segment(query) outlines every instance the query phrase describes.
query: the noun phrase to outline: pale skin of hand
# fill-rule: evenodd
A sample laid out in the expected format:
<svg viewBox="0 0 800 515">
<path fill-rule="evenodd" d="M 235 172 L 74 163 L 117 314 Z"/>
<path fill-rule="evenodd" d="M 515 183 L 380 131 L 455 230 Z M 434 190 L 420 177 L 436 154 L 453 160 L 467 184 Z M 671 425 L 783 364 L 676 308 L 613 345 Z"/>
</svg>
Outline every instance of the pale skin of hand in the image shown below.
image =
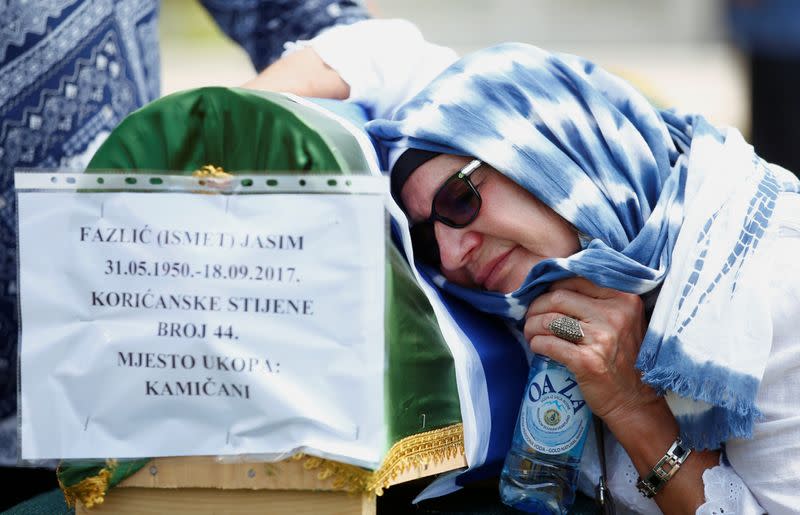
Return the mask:
<svg viewBox="0 0 800 515">
<path fill-rule="evenodd" d="M 312 48 L 308 47 L 298 51 L 288 54 L 266 68 L 254 78 L 241 86 L 245 88 L 279 92 L 287 92 L 310 97 L 338 99 L 343 100 L 348 98 L 350 94 L 350 87 L 339 75 L 336 71 L 329 67 Z"/>
<path fill-rule="evenodd" d="M 640 476 L 644 477 L 661 458 L 678 435 L 678 425 L 665 400 L 641 380 L 641 374 L 634 366 L 647 324 L 643 304 L 639 296 L 597 286 L 584 278 L 572 278 L 555 283 L 549 292 L 538 297 L 527 310 L 524 332 L 532 350 L 562 363 L 574 373 L 584 398 L 594 414 L 603 420 L 629 455 Z M 704 501 L 703 471 L 719 464 L 719 451 L 694 451 L 678 472 L 654 498 L 663 513 L 694 513 Z M 562 314 L 580 320 L 585 337 L 577 344 L 558 338 L 549 330 L 549 324 Z"/>
</svg>

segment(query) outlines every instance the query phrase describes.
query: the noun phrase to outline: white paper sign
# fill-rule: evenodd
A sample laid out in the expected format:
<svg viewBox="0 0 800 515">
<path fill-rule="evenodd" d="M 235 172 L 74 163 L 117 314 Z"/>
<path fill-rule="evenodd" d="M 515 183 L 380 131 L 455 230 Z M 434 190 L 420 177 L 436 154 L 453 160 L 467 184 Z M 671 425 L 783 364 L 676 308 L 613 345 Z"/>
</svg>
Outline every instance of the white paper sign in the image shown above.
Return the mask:
<svg viewBox="0 0 800 515">
<path fill-rule="evenodd" d="M 299 449 L 369 467 L 377 467 L 385 450 L 384 397 L 384 211 L 382 194 L 298 194 L 220 195 L 138 192 L 18 191 L 21 329 L 21 430 L 23 459 L 131 457 L 284 453 Z"/>
</svg>

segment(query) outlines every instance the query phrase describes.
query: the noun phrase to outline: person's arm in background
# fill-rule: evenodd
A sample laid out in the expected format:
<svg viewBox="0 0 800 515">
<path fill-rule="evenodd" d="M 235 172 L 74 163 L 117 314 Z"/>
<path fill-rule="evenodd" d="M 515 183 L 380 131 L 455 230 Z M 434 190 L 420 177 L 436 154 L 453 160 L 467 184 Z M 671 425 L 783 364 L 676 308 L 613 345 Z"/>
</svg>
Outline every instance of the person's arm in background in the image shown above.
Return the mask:
<svg viewBox="0 0 800 515">
<path fill-rule="evenodd" d="M 304 96 L 345 99 L 361 104 L 373 118 L 389 118 L 395 109 L 418 92 L 459 57 L 452 49 L 427 42 L 414 24 L 404 20 L 382 20 L 374 19 L 329 29 L 309 41 L 297 41 L 285 55 L 244 86 L 249 88 L 291 92 Z"/>
<path fill-rule="evenodd" d="M 200 2 L 214 19 L 218 26 L 247 52 L 257 73 L 261 71 L 280 58 L 284 51 L 286 43 L 298 40 L 307 40 L 334 26 L 351 24 L 371 17 L 367 9 L 361 0 L 318 0 L 313 2 L 306 0 L 200 0 Z"/>
</svg>

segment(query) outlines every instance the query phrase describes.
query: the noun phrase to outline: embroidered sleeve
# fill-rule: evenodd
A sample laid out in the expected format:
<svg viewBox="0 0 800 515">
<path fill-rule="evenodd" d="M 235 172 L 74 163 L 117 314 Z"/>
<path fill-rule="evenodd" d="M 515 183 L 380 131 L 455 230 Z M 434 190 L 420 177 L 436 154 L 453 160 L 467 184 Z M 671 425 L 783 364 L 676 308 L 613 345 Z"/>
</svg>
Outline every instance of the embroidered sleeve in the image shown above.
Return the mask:
<svg viewBox="0 0 800 515">
<path fill-rule="evenodd" d="M 700 515 L 753 515 L 766 513 L 736 471 L 730 465 L 722 464 L 705 471 L 703 476 L 705 503 L 695 512 Z M 619 513 L 656 514 L 662 513 L 654 501 L 643 497 L 636 488 L 638 474 L 625 450 L 609 433 L 607 437 L 607 459 L 609 474 L 609 485 Z M 581 463 L 578 486 L 584 494 L 594 496 L 594 489 L 600 472 L 596 448 L 592 432 L 587 439 Z"/>
<path fill-rule="evenodd" d="M 699 515 L 753 514 L 767 513 L 756 500 L 741 478 L 736 473 L 733 468 L 727 465 L 721 464 L 720 465 L 706 470 L 703 475 L 705 498 L 705 503 L 695 512 Z"/>
<path fill-rule="evenodd" d="M 279 58 L 284 50 L 284 44 L 291 41 L 311 39 L 326 29 L 339 25 L 345 25 L 369 18 L 369 14 L 360 0 L 236 0 L 202 0 L 202 4 L 214 18 L 216 22 L 225 33 L 239 44 L 249 55 L 258 72 Z"/>
</svg>

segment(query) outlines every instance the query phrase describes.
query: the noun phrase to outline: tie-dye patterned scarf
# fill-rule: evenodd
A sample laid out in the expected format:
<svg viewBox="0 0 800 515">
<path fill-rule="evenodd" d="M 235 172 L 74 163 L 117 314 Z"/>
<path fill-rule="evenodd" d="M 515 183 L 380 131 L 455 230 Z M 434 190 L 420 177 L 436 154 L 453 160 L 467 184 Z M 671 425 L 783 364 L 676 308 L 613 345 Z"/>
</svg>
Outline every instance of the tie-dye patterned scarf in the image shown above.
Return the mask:
<svg viewBox="0 0 800 515">
<path fill-rule="evenodd" d="M 759 413 L 754 401 L 772 343 L 770 308 L 762 276 L 772 234 L 766 230 L 778 195 L 800 191 L 797 180 L 789 173 L 758 158 L 736 130 L 717 131 L 702 118 L 657 110 L 627 83 L 586 61 L 572 56 L 556 55 L 524 44 L 504 44 L 462 58 L 398 111 L 393 120 L 376 120 L 367 126 L 372 135 L 392 149 L 408 147 L 477 157 L 516 181 L 592 239 L 583 250 L 570 257 L 546 260 L 534 266 L 519 290 L 507 295 L 472 290 L 450 283 L 430 269 L 438 285 L 486 312 L 521 321 L 530 302 L 556 280 L 579 275 L 602 286 L 640 294 L 659 293 L 638 361 L 646 382 L 665 392 L 684 436 L 693 446 L 714 448 L 731 437 L 750 437 Z"/>
</svg>

